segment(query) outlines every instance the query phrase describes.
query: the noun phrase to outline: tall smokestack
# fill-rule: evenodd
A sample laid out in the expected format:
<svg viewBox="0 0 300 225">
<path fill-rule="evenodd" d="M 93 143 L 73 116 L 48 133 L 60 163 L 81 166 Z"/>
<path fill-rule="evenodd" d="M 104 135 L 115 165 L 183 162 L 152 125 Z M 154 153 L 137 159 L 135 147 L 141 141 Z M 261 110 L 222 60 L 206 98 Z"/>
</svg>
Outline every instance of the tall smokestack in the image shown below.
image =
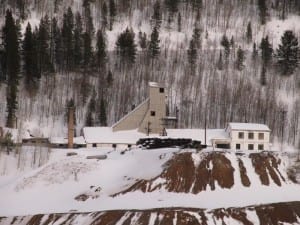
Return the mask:
<svg viewBox="0 0 300 225">
<path fill-rule="evenodd" d="M 73 148 L 73 144 L 74 130 L 74 107 L 72 106 L 71 105 L 68 109 L 68 148 Z"/>
</svg>

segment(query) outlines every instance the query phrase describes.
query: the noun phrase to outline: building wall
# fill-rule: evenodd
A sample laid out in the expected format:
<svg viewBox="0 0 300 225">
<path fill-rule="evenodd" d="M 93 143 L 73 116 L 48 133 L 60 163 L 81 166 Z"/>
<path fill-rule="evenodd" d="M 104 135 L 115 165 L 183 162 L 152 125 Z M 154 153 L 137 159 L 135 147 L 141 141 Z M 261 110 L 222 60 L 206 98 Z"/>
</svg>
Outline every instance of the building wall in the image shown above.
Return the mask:
<svg viewBox="0 0 300 225">
<path fill-rule="evenodd" d="M 149 108 L 143 121 L 139 127 L 139 131 L 144 133 L 148 133 L 148 129 L 150 134 L 151 133 L 162 134 L 163 130 L 163 121 L 162 119 L 166 117 L 166 97 L 165 88 L 162 86 L 157 85 L 151 86 L 150 84 L 149 91 Z M 163 92 L 160 91 L 163 90 Z"/>
<path fill-rule="evenodd" d="M 161 85 L 156 84 L 158 83 L 150 83 L 149 86 L 149 99 L 148 99 L 134 110 L 128 114 L 113 126 L 112 128 L 114 132 L 116 131 L 127 130 L 138 129 L 139 132 L 145 133 L 149 133 L 162 134 L 163 130 L 163 121 L 162 119 L 166 117 L 166 97 L 165 88 Z"/>
<path fill-rule="evenodd" d="M 234 130 L 230 130 L 231 144 L 231 149 L 236 149 L 236 144 L 240 144 L 240 149 L 243 150 L 248 150 L 248 144 L 253 144 L 254 146 L 254 150 L 258 150 L 258 145 L 263 145 L 263 150 L 269 150 L 270 148 L 270 132 L 268 131 L 252 131 Z M 259 133 L 264 133 L 264 139 L 262 140 L 259 139 Z M 243 139 L 239 138 L 239 132 L 243 132 L 244 133 L 244 137 Z M 248 136 L 249 133 L 253 133 L 254 135 L 253 139 L 249 139 Z"/>
<path fill-rule="evenodd" d="M 118 122 L 114 125 L 113 125 L 112 129 L 115 133 L 115 131 L 129 130 L 136 129 L 139 127 L 143 120 L 145 116 L 148 111 L 149 107 L 149 99 L 146 100 L 146 101 L 141 104 L 131 112 L 124 117 Z"/>
</svg>

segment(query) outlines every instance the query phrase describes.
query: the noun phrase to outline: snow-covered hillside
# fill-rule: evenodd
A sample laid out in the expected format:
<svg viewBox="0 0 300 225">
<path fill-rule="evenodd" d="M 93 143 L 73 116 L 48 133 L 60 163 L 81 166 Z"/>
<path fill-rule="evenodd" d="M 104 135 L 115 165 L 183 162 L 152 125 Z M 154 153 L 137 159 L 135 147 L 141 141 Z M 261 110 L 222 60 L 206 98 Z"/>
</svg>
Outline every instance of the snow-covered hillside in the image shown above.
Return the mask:
<svg viewBox="0 0 300 225">
<path fill-rule="evenodd" d="M 235 207 L 241 208 L 253 205 L 280 203 L 300 201 L 300 185 L 293 183 L 287 175 L 288 162 L 287 157 L 275 152 L 264 153 L 254 152 L 250 153 L 214 152 L 208 149 L 200 152 L 192 150 L 181 150 L 174 148 L 170 149 L 147 150 L 135 149 L 124 152 L 102 149 L 58 150 L 51 150 L 49 160 L 39 167 L 23 171 L 19 170 L 0 176 L 0 216 L 8 217 L 25 215 L 79 212 L 95 212 L 111 210 L 145 210 L 159 208 L 193 208 L 211 210 Z M 106 154 L 108 158 L 104 160 L 86 159 L 87 156 L 98 155 Z M 11 162 L 18 159 L 11 155 L 7 156 L 2 154 L 1 161 L 9 156 Z M 76 152 L 78 155 L 66 156 L 70 152 Z M 82 214 L 84 218 L 88 214 Z"/>
</svg>

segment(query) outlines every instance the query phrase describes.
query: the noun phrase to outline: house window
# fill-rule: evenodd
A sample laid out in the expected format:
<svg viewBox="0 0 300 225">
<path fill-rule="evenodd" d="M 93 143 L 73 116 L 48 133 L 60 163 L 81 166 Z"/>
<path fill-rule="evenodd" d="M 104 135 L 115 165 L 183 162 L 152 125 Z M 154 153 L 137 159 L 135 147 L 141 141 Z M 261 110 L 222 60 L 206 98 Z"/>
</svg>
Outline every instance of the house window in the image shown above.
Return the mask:
<svg viewBox="0 0 300 225">
<path fill-rule="evenodd" d="M 263 144 L 259 144 L 258 146 L 258 150 L 264 150 L 264 145 Z"/>
<path fill-rule="evenodd" d="M 236 144 L 236 149 L 239 150 L 240 148 L 240 144 Z"/>
<path fill-rule="evenodd" d="M 155 111 L 152 111 L 150 112 L 151 116 L 155 116 Z"/>
<path fill-rule="evenodd" d="M 248 139 L 254 139 L 254 133 L 252 132 L 250 133 L 248 133 Z"/>
<path fill-rule="evenodd" d="M 240 139 L 244 139 L 244 132 L 239 132 L 238 135 L 239 140 Z"/>
<path fill-rule="evenodd" d="M 98 144 L 94 143 L 93 142 L 92 147 L 97 147 L 97 145 Z"/>
<path fill-rule="evenodd" d="M 253 150 L 254 149 L 254 145 L 252 144 L 248 144 L 248 150 Z"/>
<path fill-rule="evenodd" d="M 164 88 L 159 88 L 159 92 L 162 93 L 164 93 Z"/>
<path fill-rule="evenodd" d="M 264 133 L 259 133 L 258 136 L 259 140 L 263 140 L 264 138 Z"/>
</svg>

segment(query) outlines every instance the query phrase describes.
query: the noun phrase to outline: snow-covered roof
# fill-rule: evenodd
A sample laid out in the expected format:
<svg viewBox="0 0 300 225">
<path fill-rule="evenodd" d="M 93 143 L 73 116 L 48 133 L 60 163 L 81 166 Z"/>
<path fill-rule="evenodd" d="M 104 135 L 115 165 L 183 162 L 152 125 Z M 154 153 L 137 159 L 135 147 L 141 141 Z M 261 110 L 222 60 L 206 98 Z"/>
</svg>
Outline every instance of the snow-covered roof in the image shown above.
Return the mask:
<svg viewBox="0 0 300 225">
<path fill-rule="evenodd" d="M 30 138 L 30 135 L 28 131 L 27 130 L 23 130 L 12 128 L 3 127 L 3 134 L 5 137 L 6 133 L 10 133 L 12 136 L 12 141 L 15 143 L 21 143 L 22 141 L 22 139 L 26 138 Z"/>
<path fill-rule="evenodd" d="M 228 128 L 229 127 L 233 130 L 242 130 L 259 131 L 270 131 L 269 127 L 268 126 L 264 124 L 250 123 L 234 123 L 232 122 L 228 124 Z"/>
<path fill-rule="evenodd" d="M 116 143 L 116 144 L 120 143 L 125 144 L 134 144 L 141 138 L 153 137 L 166 138 L 191 138 L 192 140 L 196 140 L 200 141 L 204 143 L 204 129 L 166 129 L 167 136 L 163 136 L 155 135 L 146 136 L 146 134 L 139 132 L 135 129 L 136 130 L 119 131 L 113 132 L 112 127 L 86 127 L 82 129 L 86 143 L 107 143 L 111 144 Z M 207 129 L 207 143 L 214 138 L 228 138 L 228 134 L 226 133 L 224 129 Z"/>
<path fill-rule="evenodd" d="M 68 138 L 58 137 L 51 137 L 50 139 L 50 143 L 53 144 L 67 144 L 68 142 Z M 76 144 L 82 145 L 86 144 L 85 140 L 83 136 L 78 136 L 80 137 L 74 137 L 73 139 L 73 143 Z"/>
<path fill-rule="evenodd" d="M 85 127 L 84 129 L 83 127 L 83 132 L 86 143 L 116 143 L 116 144 L 120 143 L 125 144 L 135 144 L 140 138 L 144 138 L 146 135 L 137 131 L 137 130 L 118 131 L 114 132 L 113 131 L 111 127 Z"/>
</svg>

